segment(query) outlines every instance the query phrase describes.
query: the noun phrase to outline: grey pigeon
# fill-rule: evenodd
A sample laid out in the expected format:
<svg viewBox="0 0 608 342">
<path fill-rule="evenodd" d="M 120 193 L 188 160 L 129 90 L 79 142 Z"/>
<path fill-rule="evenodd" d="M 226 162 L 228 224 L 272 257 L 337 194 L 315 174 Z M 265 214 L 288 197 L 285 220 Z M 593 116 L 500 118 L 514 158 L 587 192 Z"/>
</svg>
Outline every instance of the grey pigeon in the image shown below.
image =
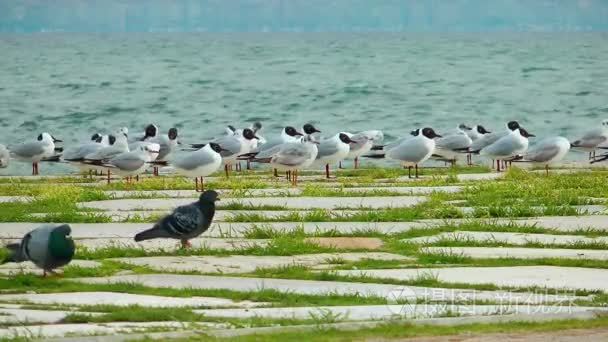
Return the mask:
<svg viewBox="0 0 608 342">
<path fill-rule="evenodd" d="M 164 217 L 150 229 L 137 234 L 134 239 L 138 242 L 151 239 L 162 238 L 170 238 L 180 240 L 183 248 L 191 246 L 188 240 L 199 236 L 207 230 L 211 224 L 215 211 L 215 203 L 218 199 L 218 193 L 212 190 L 208 190 L 201 194 L 199 201 L 183 206 L 178 207 L 170 214 Z"/>
<path fill-rule="evenodd" d="M 9 251 L 9 257 L 2 262 L 14 262 L 18 263 L 26 261 L 30 261 L 43 270 L 45 277 L 47 272 L 51 272 L 55 269 L 66 265 L 70 263 L 75 253 L 75 245 L 70 235 L 71 229 L 70 225 L 65 224 L 60 226 L 48 225 L 42 226 L 26 234 L 20 243 L 15 243 L 5 246 Z"/>
</svg>

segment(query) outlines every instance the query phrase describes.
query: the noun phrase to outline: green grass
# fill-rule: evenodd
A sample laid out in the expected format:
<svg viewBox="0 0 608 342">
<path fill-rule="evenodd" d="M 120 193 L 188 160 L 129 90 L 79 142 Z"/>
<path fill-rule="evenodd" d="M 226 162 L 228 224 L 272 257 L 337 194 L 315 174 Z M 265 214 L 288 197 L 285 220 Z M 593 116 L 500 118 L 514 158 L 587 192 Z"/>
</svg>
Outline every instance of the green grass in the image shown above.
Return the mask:
<svg viewBox="0 0 608 342">
<path fill-rule="evenodd" d="M 287 341 L 308 341 L 331 342 L 354 341 L 391 340 L 437 336 L 444 336 L 455 335 L 460 337 L 452 338 L 455 340 L 480 335 L 483 341 L 483 334 L 503 333 L 508 334 L 524 334 L 548 332 L 559 335 L 559 331 L 570 329 L 604 329 L 608 323 L 608 317 L 600 316 L 594 319 L 587 320 L 567 319 L 544 322 L 533 322 L 517 321 L 490 323 L 475 323 L 452 325 L 430 325 L 404 321 L 379 323 L 376 327 L 366 327 L 358 329 L 339 328 L 328 326 L 312 326 L 298 330 L 276 331 L 269 333 L 252 334 L 230 338 L 214 338 L 207 335 L 202 335 L 185 339 L 177 339 L 177 341 L 258 341 L 278 342 Z"/>
<path fill-rule="evenodd" d="M 181 289 L 149 287 L 133 283 L 101 284 L 89 284 L 72 282 L 68 279 L 48 278 L 42 278 L 38 276 L 22 274 L 9 278 L 0 279 L 0 288 L 5 293 L 23 293 L 31 291 L 38 293 L 83 292 L 99 291 L 151 295 L 185 298 L 192 297 L 211 297 L 226 298 L 238 301 L 268 302 L 275 306 L 318 306 L 357 305 L 377 305 L 386 304 L 386 298 L 354 294 L 350 295 L 344 295 L 333 293 L 321 295 L 306 295 L 289 292 L 281 292 L 271 289 L 260 289 L 253 291 L 235 291 L 223 289 L 199 289 L 185 288 Z"/>
</svg>

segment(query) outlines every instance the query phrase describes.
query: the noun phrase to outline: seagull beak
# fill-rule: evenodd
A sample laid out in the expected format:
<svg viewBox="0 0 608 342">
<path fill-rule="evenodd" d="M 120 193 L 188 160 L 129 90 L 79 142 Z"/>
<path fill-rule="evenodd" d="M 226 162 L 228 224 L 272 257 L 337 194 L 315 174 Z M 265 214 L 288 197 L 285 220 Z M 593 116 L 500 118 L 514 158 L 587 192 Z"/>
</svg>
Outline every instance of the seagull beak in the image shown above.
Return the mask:
<svg viewBox="0 0 608 342">
<path fill-rule="evenodd" d="M 299 132 L 295 131 L 294 135 L 299 136 L 303 136 L 303 134 Z"/>
<path fill-rule="evenodd" d="M 57 139 L 54 137 L 52 137 L 54 143 L 57 142 L 64 142 L 62 140 L 58 139 Z"/>
<path fill-rule="evenodd" d="M 434 138 L 440 138 L 443 136 L 435 133 Z"/>
<path fill-rule="evenodd" d="M 537 137 L 533 134 L 530 134 L 529 132 L 528 137 Z"/>
<path fill-rule="evenodd" d="M 313 129 L 313 133 L 321 133 L 321 131 L 315 128 Z"/>
<path fill-rule="evenodd" d="M 259 140 L 260 138 L 256 135 L 254 135 L 253 138 Z"/>
</svg>

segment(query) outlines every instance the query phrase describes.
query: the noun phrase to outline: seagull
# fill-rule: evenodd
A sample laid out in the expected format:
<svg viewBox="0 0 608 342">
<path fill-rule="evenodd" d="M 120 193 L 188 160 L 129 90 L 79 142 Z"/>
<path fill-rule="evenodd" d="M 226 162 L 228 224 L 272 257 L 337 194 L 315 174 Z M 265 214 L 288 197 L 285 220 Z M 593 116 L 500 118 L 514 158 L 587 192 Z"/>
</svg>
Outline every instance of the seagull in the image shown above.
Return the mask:
<svg viewBox="0 0 608 342">
<path fill-rule="evenodd" d="M 291 142 L 297 142 L 299 137 L 303 136 L 303 134 L 299 132 L 292 126 L 286 126 L 281 130 L 281 134 L 279 136 L 266 141 L 253 148 L 247 153 L 239 156 L 239 159 L 246 159 L 249 164 L 252 158 L 256 157 L 259 153 L 270 150 L 279 145 L 284 143 Z M 275 171 L 275 176 L 278 176 L 276 169 Z"/>
<path fill-rule="evenodd" d="M 587 132 L 579 139 L 571 143 L 571 147 L 574 149 L 586 152 L 589 152 L 589 159 L 595 159 L 595 150 L 601 145 L 608 141 L 608 120 L 603 120 L 600 127 L 595 128 Z"/>
<path fill-rule="evenodd" d="M 26 261 L 30 261 L 43 270 L 43 276 L 57 268 L 64 266 L 70 263 L 75 253 L 75 244 L 71 237 L 71 227 L 66 224 L 57 226 L 51 225 L 45 225 L 35 229 L 26 234 L 19 243 L 8 244 L 6 247 L 9 251 L 9 256 L 1 263 L 14 262 L 18 263 Z"/>
<path fill-rule="evenodd" d="M 39 175 L 38 163 L 45 158 L 53 156 L 55 152 L 55 142 L 62 142 L 48 133 L 42 133 L 38 136 L 36 141 L 26 142 L 11 149 L 12 156 L 18 160 L 32 163 L 32 175 Z"/>
<path fill-rule="evenodd" d="M 547 176 L 549 173 L 549 165 L 561 161 L 566 156 L 570 149 L 570 142 L 566 138 L 559 136 L 544 139 L 526 151 L 520 158 L 513 160 L 515 162 L 527 162 L 537 164 L 544 164 Z"/>
<path fill-rule="evenodd" d="M 233 135 L 231 136 L 224 136 L 214 140 L 211 142 L 217 143 L 222 149 L 221 155 L 227 179 L 229 176 L 229 165 L 232 165 L 237 159 L 241 155 L 249 153 L 249 145 L 244 141 L 255 139 L 259 139 L 252 130 L 246 127 L 243 131 L 242 136 Z M 202 148 L 207 144 L 192 144 L 192 148 Z"/>
<path fill-rule="evenodd" d="M 178 139 L 178 132 L 177 128 L 170 128 L 167 135 L 158 136 L 149 140 L 152 143 L 156 143 L 160 145 L 160 149 L 158 157 L 152 163 L 154 164 L 153 171 L 153 175 L 158 176 L 158 165 L 167 165 L 167 162 L 176 149 L 178 144 L 177 137 Z"/>
<path fill-rule="evenodd" d="M 262 163 L 269 163 L 274 170 L 286 171 L 292 173 L 291 180 L 293 186 L 297 186 L 298 169 L 304 169 L 312 164 L 315 160 L 318 154 L 317 144 L 310 135 L 303 137 L 297 142 L 290 142 L 278 145 L 268 150 L 259 153 L 252 161 Z"/>
<path fill-rule="evenodd" d="M 485 134 L 488 134 L 492 132 L 486 130 L 483 125 L 477 125 L 470 129 L 465 131 L 467 135 L 471 138 L 472 142 L 482 138 Z"/>
<path fill-rule="evenodd" d="M 507 123 L 507 129 L 498 132 L 494 132 L 485 134 L 480 138 L 473 142 L 470 148 L 471 153 L 475 153 L 476 154 L 484 148 L 492 144 L 504 136 L 515 130 L 519 129 L 521 127 L 517 121 L 511 121 Z"/>
<path fill-rule="evenodd" d="M 351 139 L 354 141 L 349 144 L 350 149 L 346 159 L 354 159 L 354 168 L 357 169 L 358 167 L 358 161 L 359 157 L 369 152 L 375 144 L 381 143 L 383 139 L 383 133 L 378 130 L 370 130 L 352 134 L 345 132 L 349 137 Z"/>
<path fill-rule="evenodd" d="M 222 158 L 220 154 L 223 151 L 220 145 L 212 142 L 210 142 L 200 149 L 175 158 L 171 163 L 176 171 L 178 173 L 187 177 L 194 177 L 195 179 L 196 192 L 203 191 L 204 187 L 203 177 L 205 177 L 213 173 L 218 170 L 222 162 Z M 200 178 L 200 191 L 199 188 L 199 176 Z"/>
<path fill-rule="evenodd" d="M 145 146 L 141 146 L 136 150 L 122 153 L 117 155 L 106 161 L 102 161 L 101 166 L 113 170 L 117 174 L 127 178 L 127 181 L 130 182 L 132 176 L 138 176 L 145 171 L 148 165 L 151 161 L 155 160 L 158 155 L 160 149 L 160 145 L 155 143 L 151 143 Z"/>
<path fill-rule="evenodd" d="M 450 162 L 453 167 L 456 163 L 456 160 L 459 155 L 464 152 L 468 152 L 470 147 L 472 144 L 472 139 L 468 136 L 466 132 L 472 129 L 461 123 L 458 127 L 456 132 L 446 135 L 436 140 L 436 147 L 432 157 L 441 160 Z"/>
<path fill-rule="evenodd" d="M 103 171 L 107 171 L 107 183 L 110 184 L 111 178 L 111 170 L 102 166 L 103 162 L 112 158 L 118 155 L 129 151 L 127 136 L 119 131 L 115 137 L 114 135 L 114 143 L 110 145 L 97 150 L 87 155 L 85 155 L 84 160 L 77 162 L 86 164 L 87 166 L 96 170 Z"/>
<path fill-rule="evenodd" d="M 512 131 L 492 144 L 482 149 L 479 154 L 483 156 L 487 156 L 497 161 L 497 171 L 500 172 L 500 161 L 510 161 L 517 156 L 525 153 L 529 144 L 528 137 L 534 137 L 535 135 L 528 133 L 525 129 L 520 127 L 520 128 Z"/>
<path fill-rule="evenodd" d="M 159 127 L 154 124 L 150 124 L 145 128 L 144 135 L 141 137 L 137 138 L 137 141 L 146 141 L 148 140 L 156 137 L 158 133 L 158 128 Z M 128 130 L 127 132 L 124 133 L 128 133 Z"/>
<path fill-rule="evenodd" d="M 4 145 L 0 144 L 0 168 L 7 168 L 9 165 L 10 157 L 10 153 Z"/>
<path fill-rule="evenodd" d="M 150 229 L 142 232 L 135 235 L 134 239 L 136 242 L 159 238 L 170 238 L 180 240 L 182 248 L 192 247 L 189 240 L 199 236 L 206 231 L 207 231 L 211 224 L 215 213 L 215 202 L 218 201 L 218 193 L 212 190 L 207 190 L 201 194 L 198 201 L 187 205 L 177 207 L 171 214 L 164 217 Z"/>
<path fill-rule="evenodd" d="M 357 141 L 351 140 L 346 133 L 341 132 L 328 139 L 320 141 L 318 148 L 318 153 L 316 157 L 315 163 L 319 165 L 325 165 L 326 178 L 330 179 L 329 165 L 337 163 L 345 159 L 350 151 L 350 146 L 349 144 Z"/>
<path fill-rule="evenodd" d="M 380 158 L 385 156 L 386 158 L 398 161 L 402 164 L 401 165 L 408 168 L 408 177 L 411 178 L 411 171 L 412 167 L 415 167 L 415 177 L 418 178 L 418 166 L 431 157 L 436 145 L 435 138 L 441 138 L 442 136 L 438 134 L 430 127 L 427 127 L 420 130 L 418 134 L 412 137 L 404 138 L 400 139 L 395 143 L 385 146 L 385 155 L 380 155 Z M 374 159 L 379 157 L 377 155 L 373 155 Z"/>
<path fill-rule="evenodd" d="M 112 135 L 100 135 L 96 133 L 91 138 L 93 141 L 72 147 L 65 150 L 62 156 L 63 160 L 77 167 L 83 172 L 90 172 L 95 169 L 89 165 L 82 163 L 85 159 L 85 157 L 100 150 L 105 147 L 113 145 L 116 141 L 116 137 Z"/>
</svg>

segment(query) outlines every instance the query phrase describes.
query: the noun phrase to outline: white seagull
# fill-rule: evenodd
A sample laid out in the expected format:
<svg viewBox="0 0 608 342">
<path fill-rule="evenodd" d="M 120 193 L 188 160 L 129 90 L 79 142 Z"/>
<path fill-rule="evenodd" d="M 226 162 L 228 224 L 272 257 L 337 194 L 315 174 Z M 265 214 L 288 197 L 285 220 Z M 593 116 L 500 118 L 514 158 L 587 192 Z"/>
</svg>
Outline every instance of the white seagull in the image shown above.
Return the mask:
<svg viewBox="0 0 608 342">
<path fill-rule="evenodd" d="M 195 178 L 195 188 L 198 193 L 204 191 L 204 182 L 203 177 L 208 176 L 218 170 L 222 163 L 222 158 L 220 154 L 223 150 L 219 144 L 211 142 L 198 150 L 182 155 L 175 157 L 171 163 L 177 173 L 187 177 L 191 177 Z M 199 176 L 200 178 L 200 189 L 199 186 Z"/>
<path fill-rule="evenodd" d="M 489 157 L 492 159 L 497 161 L 497 171 L 500 172 L 500 161 L 511 161 L 517 156 L 525 153 L 529 144 L 528 137 L 534 137 L 535 135 L 528 133 L 525 129 L 520 127 L 520 128 L 512 131 L 492 144 L 482 149 L 479 153 L 480 155 Z"/>
<path fill-rule="evenodd" d="M 415 177 L 418 178 L 418 165 L 429 159 L 435 149 L 436 143 L 434 138 L 441 138 L 442 136 L 436 133 L 432 128 L 426 127 L 419 131 L 419 134 L 414 136 L 400 139 L 396 142 L 385 146 L 385 157 L 392 160 L 399 161 L 403 167 L 408 167 L 408 177 L 411 178 L 411 171 L 412 167 L 415 167 Z"/>
<path fill-rule="evenodd" d="M 549 173 L 549 166 L 562 160 L 566 156 L 570 149 L 570 142 L 566 138 L 559 136 L 546 138 L 530 148 L 519 158 L 513 161 L 516 162 L 527 162 L 535 164 L 544 164 L 547 176 Z"/>
<path fill-rule="evenodd" d="M 345 159 L 350 151 L 350 147 L 349 144 L 354 141 L 349 138 L 348 135 L 342 132 L 337 134 L 330 138 L 320 141 L 318 148 L 318 153 L 315 162 L 318 165 L 325 165 L 326 178 L 330 179 L 330 164 L 335 164 Z"/>
<path fill-rule="evenodd" d="M 54 155 L 55 151 L 55 142 L 61 142 L 61 140 L 56 139 L 48 133 L 41 133 L 35 141 L 27 142 L 16 146 L 11 149 L 11 153 L 14 159 L 21 161 L 32 163 L 32 175 L 39 175 L 38 163 L 45 158 L 48 158 Z"/>
</svg>

